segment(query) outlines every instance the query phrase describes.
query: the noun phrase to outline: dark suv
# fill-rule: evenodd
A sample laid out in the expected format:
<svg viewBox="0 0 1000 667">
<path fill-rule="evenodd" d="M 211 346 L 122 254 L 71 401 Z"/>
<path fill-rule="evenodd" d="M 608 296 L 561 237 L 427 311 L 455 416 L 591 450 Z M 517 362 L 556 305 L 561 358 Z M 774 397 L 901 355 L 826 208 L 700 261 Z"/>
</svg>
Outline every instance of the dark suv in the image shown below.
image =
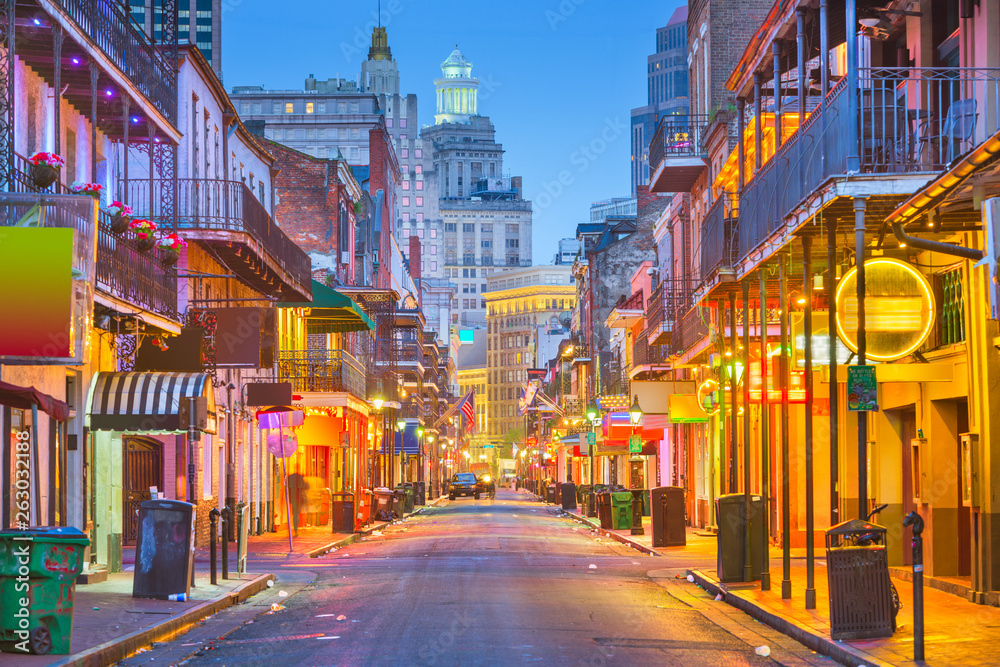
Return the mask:
<svg viewBox="0 0 1000 667">
<path fill-rule="evenodd" d="M 477 485 L 477 480 L 474 474 L 470 473 L 457 473 L 451 479 L 448 492 L 449 500 L 455 500 L 456 496 L 473 496 L 477 501 L 480 497 L 480 491 Z"/>
</svg>

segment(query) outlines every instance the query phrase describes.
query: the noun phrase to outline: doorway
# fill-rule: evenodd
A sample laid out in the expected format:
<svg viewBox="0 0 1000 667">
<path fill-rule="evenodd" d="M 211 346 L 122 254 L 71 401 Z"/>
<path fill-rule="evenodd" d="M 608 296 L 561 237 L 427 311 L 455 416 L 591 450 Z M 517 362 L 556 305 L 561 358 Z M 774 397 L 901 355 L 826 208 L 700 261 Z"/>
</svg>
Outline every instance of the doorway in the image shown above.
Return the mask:
<svg viewBox="0 0 1000 667">
<path fill-rule="evenodd" d="M 141 503 L 152 498 L 149 487 L 156 487 L 158 491 L 163 489 L 162 444 L 156 440 L 135 436 L 124 436 L 123 441 L 123 488 L 122 492 L 123 504 L 123 544 L 134 545 L 137 539 L 138 525 L 138 510 Z"/>
<path fill-rule="evenodd" d="M 917 436 L 916 416 L 915 405 L 899 410 L 900 435 L 902 446 L 903 459 L 902 476 L 902 515 L 904 516 L 917 508 L 914 501 L 913 458 L 912 442 Z M 909 547 L 912 539 L 912 530 L 908 527 L 903 529 L 903 565 L 912 565 L 912 551 Z M 878 522 L 878 516 L 874 520 Z"/>
</svg>

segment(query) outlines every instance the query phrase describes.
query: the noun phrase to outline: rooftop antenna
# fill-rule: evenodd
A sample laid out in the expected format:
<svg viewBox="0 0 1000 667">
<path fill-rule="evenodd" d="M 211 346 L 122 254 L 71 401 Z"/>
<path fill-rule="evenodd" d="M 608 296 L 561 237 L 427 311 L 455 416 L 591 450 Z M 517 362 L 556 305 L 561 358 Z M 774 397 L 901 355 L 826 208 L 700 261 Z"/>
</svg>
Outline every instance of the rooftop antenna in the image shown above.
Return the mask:
<svg viewBox="0 0 1000 667">
<path fill-rule="evenodd" d="M 379 0 L 378 1 L 378 27 L 381 28 L 381 8 L 380 10 L 381 5 L 381 1 Z"/>
</svg>

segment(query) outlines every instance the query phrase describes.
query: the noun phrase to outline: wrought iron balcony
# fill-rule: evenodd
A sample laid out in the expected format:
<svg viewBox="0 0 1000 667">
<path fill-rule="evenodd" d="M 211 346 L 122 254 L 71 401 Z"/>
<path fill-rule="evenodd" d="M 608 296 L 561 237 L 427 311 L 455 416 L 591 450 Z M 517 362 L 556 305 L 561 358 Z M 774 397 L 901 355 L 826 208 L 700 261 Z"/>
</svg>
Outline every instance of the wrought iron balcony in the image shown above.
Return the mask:
<svg viewBox="0 0 1000 667">
<path fill-rule="evenodd" d="M 847 174 L 847 155 L 858 155 L 861 174 L 855 178 L 862 181 L 870 173 L 876 179 L 891 181 L 891 177 L 939 171 L 958 157 L 970 151 L 1000 129 L 1000 68 L 861 68 L 856 89 L 848 90 L 845 78 L 827 95 L 825 106 L 817 107 L 793 136 L 780 147 L 770 161 L 756 172 L 741 194 L 741 214 L 738 229 L 738 257 L 742 260 L 783 228 L 786 216 L 830 177 Z M 857 145 L 850 146 L 851 124 L 857 125 Z M 852 117 L 850 112 L 853 95 L 858 113 Z"/>
<path fill-rule="evenodd" d="M 646 316 L 646 332 L 649 343 L 653 345 L 665 345 L 670 343 L 677 322 L 682 315 L 690 306 L 694 289 L 694 282 L 686 280 L 665 280 L 660 282 L 651 294 L 647 303 Z"/>
<path fill-rule="evenodd" d="M 633 346 L 632 367 L 632 371 L 641 367 L 658 364 L 660 365 L 665 364 L 668 360 L 667 350 L 661 345 L 650 344 L 647 335 L 647 331 L 645 330 L 636 335 Z"/>
<path fill-rule="evenodd" d="M 707 212 L 703 224 L 703 234 L 701 246 L 701 277 L 703 281 L 723 268 L 733 266 L 737 259 L 736 253 L 737 247 L 736 236 L 738 225 L 738 198 L 735 194 L 725 193 L 712 204 Z"/>
<path fill-rule="evenodd" d="M 665 116 L 658 125 L 649 146 L 650 182 L 650 190 L 654 192 L 688 192 L 702 173 L 707 167 L 706 152 L 703 142 L 703 132 L 709 121 L 709 115 L 688 115 L 686 116 Z"/>
<path fill-rule="evenodd" d="M 674 355 L 679 356 L 708 336 L 710 313 L 698 306 L 689 309 L 680 318 L 673 338 L 672 351 Z"/>
<path fill-rule="evenodd" d="M 415 342 L 404 343 L 400 346 L 398 358 L 398 363 L 414 363 L 422 365 L 424 364 L 423 346 Z"/>
<path fill-rule="evenodd" d="M 98 212 L 98 226 L 96 276 L 96 288 L 98 292 L 142 310 L 162 316 L 173 321 L 178 321 L 177 304 L 177 276 L 174 268 L 163 263 L 161 255 L 157 249 L 147 252 L 138 251 L 136 240 L 130 233 L 116 234 L 111 231 L 111 217 L 103 211 Z M 32 166 L 25 157 L 15 153 L 12 186 L 13 191 L 21 193 L 31 193 L 42 192 L 34 184 L 30 174 Z M 57 182 L 50 191 L 60 194 L 70 194 L 67 187 Z"/>
<path fill-rule="evenodd" d="M 116 0 L 52 0 L 81 32 L 139 92 L 155 108 L 172 124 L 177 123 L 177 63 L 169 61 L 176 56 L 176 43 L 155 45 L 148 35 L 138 28 L 129 14 L 127 4 Z M 173 47 L 174 53 L 168 53 L 165 49 Z M 173 19 L 176 34 L 176 15 Z"/>
<path fill-rule="evenodd" d="M 291 382 L 293 392 L 343 392 L 350 393 L 362 400 L 366 400 L 366 375 L 362 366 L 353 356 L 342 350 L 288 350 L 279 352 L 278 367 L 278 382 Z"/>
<path fill-rule="evenodd" d="M 311 292 L 311 262 L 307 254 L 279 228 L 261 203 L 243 182 L 219 180 L 186 178 L 177 180 L 176 201 L 176 228 L 183 235 L 211 244 L 231 268 L 264 293 L 273 293 L 273 277 L 305 296 Z M 166 228 L 172 228 L 175 221 L 169 213 L 170 196 L 161 196 L 174 188 L 170 180 L 131 179 L 122 185 L 137 216 L 149 218 Z M 248 247 L 261 261 L 252 260 L 239 246 Z"/>
</svg>

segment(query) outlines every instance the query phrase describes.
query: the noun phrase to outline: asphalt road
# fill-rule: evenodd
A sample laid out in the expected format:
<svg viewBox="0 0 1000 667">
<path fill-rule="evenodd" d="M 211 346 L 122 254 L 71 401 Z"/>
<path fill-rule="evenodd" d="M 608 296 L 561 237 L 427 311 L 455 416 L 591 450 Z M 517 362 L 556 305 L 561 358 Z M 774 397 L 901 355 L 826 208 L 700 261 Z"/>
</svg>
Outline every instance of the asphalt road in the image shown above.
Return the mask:
<svg viewBox="0 0 1000 667">
<path fill-rule="evenodd" d="M 520 492 L 500 490 L 496 501 L 464 499 L 444 502 L 365 540 L 321 558 L 277 564 L 278 585 L 254 602 L 219 614 L 188 634 L 125 662 L 128 667 L 143 665 L 474 665 L 569 664 L 574 665 L 818 665 L 833 664 L 753 621 L 676 576 L 684 566 L 665 557 L 652 557 L 597 535 L 545 504 L 530 501 Z M 754 649 L 767 644 L 771 657 L 761 657 Z M 266 613 L 275 602 L 285 609 Z M 278 597 L 286 587 L 292 594 Z"/>
</svg>

